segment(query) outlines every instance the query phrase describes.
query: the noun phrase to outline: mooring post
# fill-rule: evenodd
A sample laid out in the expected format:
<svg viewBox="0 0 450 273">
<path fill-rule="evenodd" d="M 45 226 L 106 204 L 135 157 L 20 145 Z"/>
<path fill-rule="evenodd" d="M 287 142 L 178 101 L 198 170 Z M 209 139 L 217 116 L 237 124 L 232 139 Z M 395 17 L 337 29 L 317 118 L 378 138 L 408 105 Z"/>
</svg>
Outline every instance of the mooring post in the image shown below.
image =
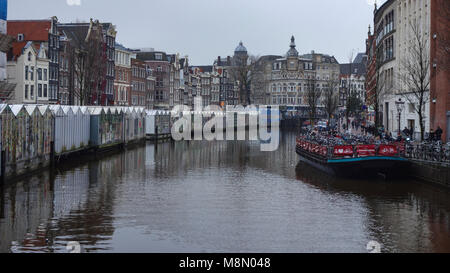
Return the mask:
<svg viewBox="0 0 450 273">
<path fill-rule="evenodd" d="M 50 143 L 50 168 L 53 170 L 55 166 L 55 143 L 56 142 L 52 141 Z"/>
</svg>

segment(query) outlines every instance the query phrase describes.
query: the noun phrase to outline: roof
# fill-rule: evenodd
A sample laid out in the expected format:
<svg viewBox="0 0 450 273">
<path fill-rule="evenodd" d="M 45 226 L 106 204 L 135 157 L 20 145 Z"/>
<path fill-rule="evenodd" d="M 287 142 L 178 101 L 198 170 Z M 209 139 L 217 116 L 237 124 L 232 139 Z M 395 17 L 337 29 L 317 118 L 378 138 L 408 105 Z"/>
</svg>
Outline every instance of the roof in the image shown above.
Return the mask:
<svg viewBox="0 0 450 273">
<path fill-rule="evenodd" d="M 39 51 L 39 47 L 41 42 L 48 42 L 49 36 L 49 31 L 51 27 L 51 19 L 47 20 L 27 20 L 7 21 L 7 34 L 12 37 L 16 39 L 18 36 L 18 34 L 24 34 L 23 41 L 17 41 L 12 44 L 12 52 L 10 51 L 8 55 L 8 60 L 11 60 L 15 59 L 22 54 L 22 51 L 29 41 L 35 42 L 35 47 L 37 52 Z"/>
<path fill-rule="evenodd" d="M 235 52 L 239 52 L 246 53 L 247 51 L 246 47 L 244 46 L 242 41 L 240 41 L 240 42 L 236 49 L 235 48 Z"/>
<path fill-rule="evenodd" d="M 145 61 L 168 61 L 167 54 L 164 52 L 148 52 L 136 51 L 136 58 Z M 162 58 L 161 60 L 157 60 L 156 58 L 156 54 L 162 54 Z"/>
<path fill-rule="evenodd" d="M 296 49 L 295 38 L 293 35 L 291 38 L 290 48 L 288 52 L 287 53 L 287 57 L 298 57 L 299 53 Z"/>
<path fill-rule="evenodd" d="M 363 63 L 367 61 L 367 57 L 366 53 L 358 53 L 353 62 L 354 63 Z"/>
<path fill-rule="evenodd" d="M 218 59 L 213 63 L 217 66 L 232 66 L 232 62 L 231 57 L 221 58 L 223 57 L 218 57 Z"/>
<path fill-rule="evenodd" d="M 201 71 L 199 72 L 205 73 L 207 72 L 212 73 L 213 71 L 213 66 L 209 65 L 205 66 L 191 66 L 188 68 L 193 69 L 197 68 Z"/>
<path fill-rule="evenodd" d="M 349 75 L 351 74 L 359 76 L 365 76 L 366 72 L 366 64 L 364 63 L 356 63 L 348 64 L 350 63 L 346 64 L 340 64 L 340 74 L 345 75 Z M 350 68 L 352 71 L 352 73 L 350 73 Z"/>
<path fill-rule="evenodd" d="M 313 57 L 318 55 L 325 59 L 325 63 L 333 63 L 338 64 L 338 62 L 335 58 L 334 56 L 331 56 L 327 54 L 324 54 L 312 52 L 313 53 L 308 54 L 304 54 L 300 56 L 300 58 L 309 59 L 309 60 L 313 60 Z"/>
<path fill-rule="evenodd" d="M 24 105 L 20 104 L 15 104 L 17 105 L 11 105 L 9 106 L 11 110 L 12 114 L 13 113 L 16 117 L 20 111 L 24 108 Z"/>
<path fill-rule="evenodd" d="M 13 45 L 11 53 L 10 51 L 7 57 L 8 61 L 14 60 L 14 61 L 22 55 L 24 50 L 30 47 L 32 47 L 36 53 L 36 55 L 39 55 L 41 48 L 41 42 L 37 42 L 29 41 L 30 42 L 26 42 L 14 43 Z M 43 46 L 44 50 L 46 49 Z"/>
<path fill-rule="evenodd" d="M 49 32 L 51 28 L 51 20 L 50 19 L 46 20 L 21 20 L 7 21 L 7 34 L 13 37 L 17 38 L 18 34 L 24 34 L 24 41 L 48 41 L 49 36 Z"/>
<path fill-rule="evenodd" d="M 0 104 L 0 113 L 2 113 L 6 108 L 7 110 L 8 105 L 6 104 Z"/>
<path fill-rule="evenodd" d="M 115 48 L 116 50 L 127 51 L 131 52 L 131 49 L 125 47 L 121 44 L 116 42 L 115 44 Z"/>
<path fill-rule="evenodd" d="M 90 26 L 89 24 L 58 24 L 58 30 L 71 41 L 75 43 L 77 45 L 82 45 L 84 40 L 85 40 Z"/>
<path fill-rule="evenodd" d="M 374 11 L 374 15 L 375 23 L 379 23 L 377 22 L 381 19 L 378 15 L 380 14 L 392 4 L 396 1 L 394 0 L 385 0 L 383 4 Z"/>
</svg>

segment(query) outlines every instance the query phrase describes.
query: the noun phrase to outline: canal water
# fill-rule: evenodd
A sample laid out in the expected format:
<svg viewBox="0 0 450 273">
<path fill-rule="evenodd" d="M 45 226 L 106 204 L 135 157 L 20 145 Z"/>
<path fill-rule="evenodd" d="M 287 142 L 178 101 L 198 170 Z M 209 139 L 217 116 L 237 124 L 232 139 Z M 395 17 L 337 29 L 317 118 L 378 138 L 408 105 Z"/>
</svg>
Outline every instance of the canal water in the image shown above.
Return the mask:
<svg viewBox="0 0 450 273">
<path fill-rule="evenodd" d="M 261 152 L 259 142 L 182 142 L 144 145 L 111 155 L 66 164 L 54 174 L 44 172 L 22 181 L 4 184 L 0 192 L 0 252 L 67 252 L 68 242 L 79 242 L 83 252 L 308 252 L 368 252 L 367 245 L 370 241 L 379 242 L 382 252 L 450 252 L 450 191 L 409 180 L 384 181 L 379 179 L 335 179 L 299 162 L 295 149 L 295 134 L 284 132 L 279 149 L 275 152 Z"/>
</svg>

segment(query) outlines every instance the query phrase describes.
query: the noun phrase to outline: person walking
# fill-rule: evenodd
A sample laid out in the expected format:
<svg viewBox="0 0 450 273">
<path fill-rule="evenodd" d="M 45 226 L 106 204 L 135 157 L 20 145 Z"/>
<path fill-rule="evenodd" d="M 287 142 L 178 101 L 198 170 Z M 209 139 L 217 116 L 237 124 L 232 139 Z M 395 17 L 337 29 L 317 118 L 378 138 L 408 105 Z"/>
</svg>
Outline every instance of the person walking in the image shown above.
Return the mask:
<svg viewBox="0 0 450 273">
<path fill-rule="evenodd" d="M 438 127 L 435 132 L 435 135 L 436 141 L 441 141 L 442 139 L 442 135 L 443 131 L 438 124 Z"/>
</svg>

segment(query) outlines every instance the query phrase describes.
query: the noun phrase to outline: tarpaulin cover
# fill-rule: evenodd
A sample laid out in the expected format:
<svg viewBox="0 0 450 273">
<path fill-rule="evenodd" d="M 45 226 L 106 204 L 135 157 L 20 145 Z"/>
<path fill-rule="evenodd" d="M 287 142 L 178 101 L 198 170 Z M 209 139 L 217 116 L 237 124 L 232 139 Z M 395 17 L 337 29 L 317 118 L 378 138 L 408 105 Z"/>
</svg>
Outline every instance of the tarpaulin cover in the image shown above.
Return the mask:
<svg viewBox="0 0 450 273">
<path fill-rule="evenodd" d="M 0 0 L 0 19 L 5 20 L 7 20 L 7 0 Z"/>
</svg>

